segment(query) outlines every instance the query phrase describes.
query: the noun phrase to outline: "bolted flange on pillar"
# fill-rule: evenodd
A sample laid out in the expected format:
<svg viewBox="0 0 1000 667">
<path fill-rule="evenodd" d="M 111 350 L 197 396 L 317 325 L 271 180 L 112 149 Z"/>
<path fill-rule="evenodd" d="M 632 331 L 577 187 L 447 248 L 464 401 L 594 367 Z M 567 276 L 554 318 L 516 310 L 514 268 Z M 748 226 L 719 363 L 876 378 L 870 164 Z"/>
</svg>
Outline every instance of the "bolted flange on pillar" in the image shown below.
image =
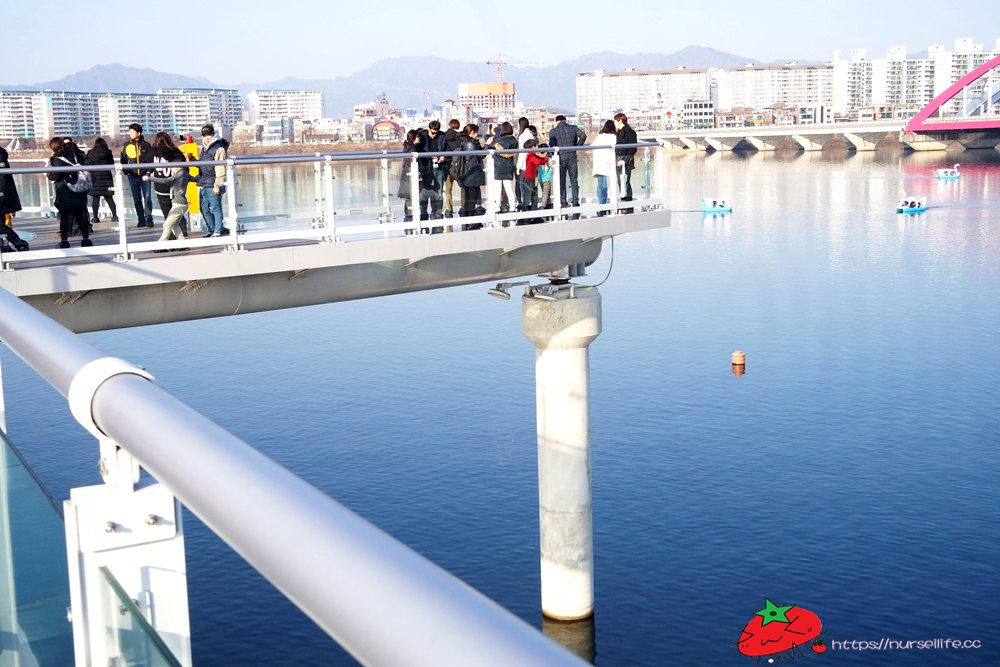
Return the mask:
<svg viewBox="0 0 1000 667">
<path fill-rule="evenodd" d="M 592 508 L 589 425 L 589 345 L 601 332 L 601 299 L 597 288 L 568 286 L 541 300 L 531 292 L 522 298 L 522 332 L 536 347 L 536 389 L 542 612 L 547 617 L 563 620 L 574 620 L 592 616 L 594 608 Z"/>
</svg>

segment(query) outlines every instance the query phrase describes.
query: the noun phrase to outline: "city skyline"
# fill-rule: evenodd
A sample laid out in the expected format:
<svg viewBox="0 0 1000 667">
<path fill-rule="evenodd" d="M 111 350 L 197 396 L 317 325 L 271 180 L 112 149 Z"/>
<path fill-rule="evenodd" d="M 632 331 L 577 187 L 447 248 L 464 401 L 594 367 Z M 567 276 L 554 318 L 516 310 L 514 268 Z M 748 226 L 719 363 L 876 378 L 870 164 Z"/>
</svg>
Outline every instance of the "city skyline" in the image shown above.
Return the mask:
<svg viewBox="0 0 1000 667">
<path fill-rule="evenodd" d="M 266 7 L 259 12 L 249 11 L 245 3 L 223 0 L 211 5 L 218 13 L 206 15 L 205 4 L 182 0 L 156 8 L 164 16 L 144 14 L 146 6 L 120 0 L 108 0 L 97 5 L 59 4 L 58 24 L 80 26 L 85 46 L 70 51 L 39 48 L 42 22 L 37 3 L 14 0 L 5 5 L 9 26 L 18 26 L 5 35 L 6 52 L 21 54 L 16 70 L 8 69 L 1 78 L 6 85 L 25 85 L 54 80 L 99 65 L 114 63 L 206 78 L 225 85 L 276 80 L 291 76 L 309 80 L 349 76 L 384 58 L 433 55 L 455 60 L 484 61 L 500 57 L 548 67 L 586 54 L 610 51 L 624 54 L 676 52 L 688 46 L 702 46 L 764 62 L 791 60 L 828 62 L 836 49 L 846 58 L 852 48 L 866 48 L 869 57 L 881 57 L 889 46 L 904 45 L 912 54 L 938 43 L 950 48 L 956 38 L 970 37 L 991 51 L 999 34 L 982 34 L 985 26 L 996 26 L 996 0 L 975 0 L 961 3 L 960 13 L 929 0 L 877 3 L 847 0 L 811 16 L 763 10 L 748 3 L 724 0 L 705 6 L 637 0 L 621 18 L 594 2 L 555 4 L 537 12 L 525 12 L 515 5 L 505 14 L 470 2 L 442 3 L 438 12 L 425 5 L 386 0 L 375 9 L 367 6 L 285 0 L 280 14 Z M 218 42 L 210 57 L 182 57 L 175 48 L 188 44 L 203 53 L 206 39 Z M 108 26 L 104 40 L 86 36 L 95 23 Z M 414 31 L 413 26 L 425 24 L 442 21 L 443 30 Z M 174 26 L 180 38 L 175 43 L 161 36 Z M 558 32 L 546 29 L 549 24 L 561 27 Z M 491 73 L 484 64 L 484 81 Z M 570 32 L 576 39 L 563 39 Z"/>
</svg>

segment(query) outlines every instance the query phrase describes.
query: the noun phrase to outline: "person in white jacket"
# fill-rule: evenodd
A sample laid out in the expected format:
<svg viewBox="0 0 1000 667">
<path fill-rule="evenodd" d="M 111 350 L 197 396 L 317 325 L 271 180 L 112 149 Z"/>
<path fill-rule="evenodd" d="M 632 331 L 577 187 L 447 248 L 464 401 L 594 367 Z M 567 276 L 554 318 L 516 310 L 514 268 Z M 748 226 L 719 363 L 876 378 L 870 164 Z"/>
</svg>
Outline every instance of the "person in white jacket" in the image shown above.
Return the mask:
<svg viewBox="0 0 1000 667">
<path fill-rule="evenodd" d="M 616 177 L 617 173 L 615 149 L 617 131 L 613 120 L 607 120 L 592 144 L 595 148 L 592 152 L 592 171 L 597 181 L 597 194 L 599 203 L 605 205 L 608 201 L 608 186 L 609 178 Z M 607 215 L 607 211 L 601 211 L 598 215 Z"/>
</svg>

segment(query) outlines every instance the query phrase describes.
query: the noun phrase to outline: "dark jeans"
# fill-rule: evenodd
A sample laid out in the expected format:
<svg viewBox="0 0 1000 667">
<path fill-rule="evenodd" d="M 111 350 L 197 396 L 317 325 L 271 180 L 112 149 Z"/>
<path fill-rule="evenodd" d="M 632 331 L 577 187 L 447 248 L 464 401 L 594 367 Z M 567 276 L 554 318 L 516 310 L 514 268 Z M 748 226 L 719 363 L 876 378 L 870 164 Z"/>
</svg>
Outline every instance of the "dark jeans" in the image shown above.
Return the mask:
<svg viewBox="0 0 1000 667">
<path fill-rule="evenodd" d="M 111 211 L 113 217 L 117 217 L 117 211 L 115 202 L 113 197 L 110 193 L 98 196 L 91 196 L 91 204 L 92 216 L 95 221 L 98 217 L 101 197 L 106 202 Z"/>
<path fill-rule="evenodd" d="M 87 209 L 85 205 L 80 206 L 71 206 L 57 207 L 60 221 L 60 227 L 59 232 L 61 241 L 67 241 L 75 227 L 79 229 L 83 239 L 89 239 L 89 221 L 87 217 Z"/>
<path fill-rule="evenodd" d="M 538 209 L 537 190 L 536 182 L 534 179 L 522 178 L 521 208 L 525 211 L 534 210 Z"/>
<path fill-rule="evenodd" d="M 447 171 L 441 167 L 435 166 L 432 170 L 430 178 L 426 183 L 422 183 L 422 188 L 420 198 L 421 214 L 427 215 L 427 204 L 430 203 L 430 211 L 433 218 L 440 218 L 442 213 L 443 197 L 443 191 L 446 180 L 448 176 Z"/>
<path fill-rule="evenodd" d="M 480 186 L 475 186 L 467 187 L 463 186 L 462 190 L 463 194 L 462 203 L 462 208 L 460 214 L 462 217 L 475 216 L 481 205 L 481 191 Z M 463 225 L 461 229 L 465 230 L 482 228 L 482 225 L 478 223 L 474 225 Z"/>
<path fill-rule="evenodd" d="M 559 165 L 560 171 L 560 198 L 562 206 L 579 206 L 578 161 L 575 157 L 571 159 L 563 158 Z M 570 197 L 567 200 L 567 190 L 569 190 Z"/>
<path fill-rule="evenodd" d="M 140 177 L 129 174 L 128 179 L 139 223 L 148 226 L 152 226 L 152 214 L 151 183 L 148 181 L 143 181 Z"/>
</svg>

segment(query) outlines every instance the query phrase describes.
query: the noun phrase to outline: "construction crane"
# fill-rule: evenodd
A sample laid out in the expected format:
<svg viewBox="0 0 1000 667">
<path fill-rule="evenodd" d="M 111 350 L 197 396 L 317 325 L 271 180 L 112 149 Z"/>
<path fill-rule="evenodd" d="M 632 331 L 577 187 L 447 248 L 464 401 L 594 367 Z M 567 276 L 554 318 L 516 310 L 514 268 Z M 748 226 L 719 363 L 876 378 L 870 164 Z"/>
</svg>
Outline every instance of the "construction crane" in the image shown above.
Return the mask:
<svg viewBox="0 0 1000 667">
<path fill-rule="evenodd" d="M 515 60 L 505 60 L 502 58 L 499 52 L 496 60 L 489 60 L 485 61 L 485 64 L 490 65 L 497 65 L 497 83 L 503 83 L 502 74 L 502 67 L 506 64 L 516 64 L 520 65 L 537 64 L 533 61 Z"/>
</svg>

